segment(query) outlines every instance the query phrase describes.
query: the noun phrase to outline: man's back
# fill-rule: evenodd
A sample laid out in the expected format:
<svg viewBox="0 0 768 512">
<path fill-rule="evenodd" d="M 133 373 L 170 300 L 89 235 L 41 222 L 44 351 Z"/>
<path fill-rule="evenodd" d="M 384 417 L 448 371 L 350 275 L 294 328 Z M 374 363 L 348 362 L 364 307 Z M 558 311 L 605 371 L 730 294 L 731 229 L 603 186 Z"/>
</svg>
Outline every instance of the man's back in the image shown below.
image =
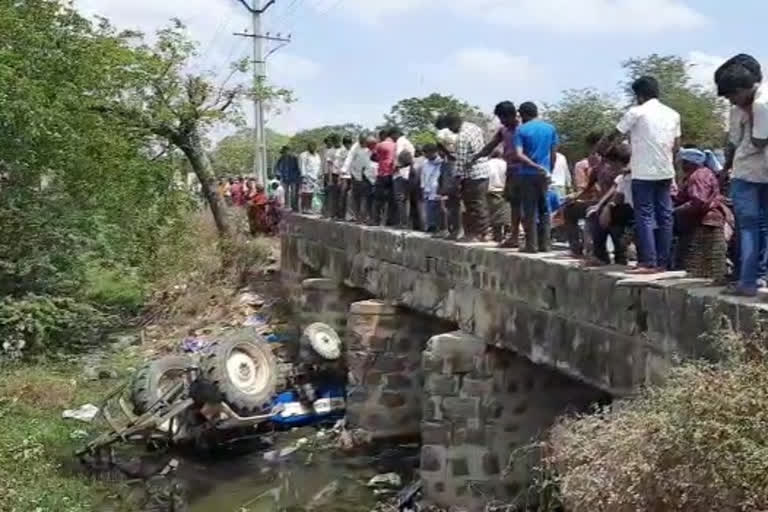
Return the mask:
<svg viewBox="0 0 768 512">
<path fill-rule="evenodd" d="M 396 143 L 391 139 L 386 139 L 386 140 L 379 142 L 376 147 L 376 153 L 378 157 L 379 175 L 384 176 L 388 176 L 393 174 L 395 164 L 396 152 Z"/>
<path fill-rule="evenodd" d="M 558 136 L 554 126 L 547 122 L 539 119 L 534 119 L 523 124 L 517 131 L 516 138 L 518 147 L 522 149 L 523 153 L 529 158 L 537 164 L 547 169 L 552 169 L 552 164 L 551 159 L 552 153 L 552 149 L 558 145 Z M 525 175 L 538 174 L 538 169 L 528 166 L 523 165 L 520 169 L 520 174 Z"/>
<path fill-rule="evenodd" d="M 633 179 L 648 180 L 674 179 L 674 154 L 675 142 L 681 134 L 681 121 L 678 113 L 656 99 L 652 99 L 642 104 L 631 108 L 624 116 L 617 126 L 619 132 L 630 135 L 632 149 L 631 166 Z"/>
</svg>

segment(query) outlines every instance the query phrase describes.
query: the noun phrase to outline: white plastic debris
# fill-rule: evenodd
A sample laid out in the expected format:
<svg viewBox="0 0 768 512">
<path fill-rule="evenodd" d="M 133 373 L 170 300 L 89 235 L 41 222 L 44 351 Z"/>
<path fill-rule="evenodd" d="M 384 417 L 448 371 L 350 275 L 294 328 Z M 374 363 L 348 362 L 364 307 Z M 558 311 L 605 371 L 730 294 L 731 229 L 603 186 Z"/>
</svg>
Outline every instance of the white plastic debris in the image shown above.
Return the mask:
<svg viewBox="0 0 768 512">
<path fill-rule="evenodd" d="M 264 305 L 265 301 L 262 297 L 254 293 L 250 292 L 247 292 L 240 295 L 239 301 L 240 305 L 253 307 L 258 308 Z"/>
<path fill-rule="evenodd" d="M 374 476 L 368 483 L 368 487 L 383 488 L 398 488 L 402 486 L 402 481 L 400 476 L 396 473 L 386 473 Z"/>
<path fill-rule="evenodd" d="M 88 423 L 92 422 L 99 412 L 99 407 L 89 403 L 82 406 L 77 409 L 65 410 L 62 414 L 62 419 L 72 419 Z"/>
</svg>

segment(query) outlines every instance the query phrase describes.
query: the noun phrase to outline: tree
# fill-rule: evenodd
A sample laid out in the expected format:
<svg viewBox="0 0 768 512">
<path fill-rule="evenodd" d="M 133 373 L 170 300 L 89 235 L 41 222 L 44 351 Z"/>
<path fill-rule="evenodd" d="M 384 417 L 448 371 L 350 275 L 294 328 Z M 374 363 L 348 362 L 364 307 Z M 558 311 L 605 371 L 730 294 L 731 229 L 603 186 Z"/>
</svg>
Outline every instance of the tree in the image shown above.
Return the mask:
<svg viewBox="0 0 768 512">
<path fill-rule="evenodd" d="M 571 162 L 577 161 L 589 154 L 591 148 L 587 147 L 586 139 L 588 134 L 594 131 L 608 132 L 614 128 L 621 114 L 616 102 L 611 97 L 601 93 L 594 89 L 569 89 L 563 92 L 563 97 L 557 104 L 545 106 L 543 115 L 557 127 L 561 141 L 561 150 Z"/>
<path fill-rule="evenodd" d="M 253 128 L 243 128 L 236 133 L 220 140 L 212 154 L 212 158 L 216 175 L 220 177 L 252 174 L 254 155 Z M 290 137 L 271 130 L 266 129 L 267 159 L 270 169 L 274 167 L 281 147 L 287 145 L 290 141 Z"/>
<path fill-rule="evenodd" d="M 125 34 L 124 40 L 129 36 L 141 42 L 132 52 L 135 59 L 128 71 L 133 79 L 131 87 L 118 97 L 102 106 L 102 111 L 118 118 L 129 125 L 156 135 L 165 143 L 181 150 L 198 178 L 220 235 L 227 236 L 229 229 L 214 185 L 214 172 L 204 145 L 205 132 L 218 123 L 241 123 L 240 101 L 255 95 L 267 102 L 292 101 L 290 91 L 274 88 L 263 82 L 250 90 L 241 85 L 228 85 L 229 79 L 237 73 L 247 71 L 247 60 L 233 65 L 231 75 L 220 85 L 215 84 L 208 76 L 185 73 L 190 60 L 195 54 L 196 45 L 186 38 L 183 26 L 179 20 L 174 20 L 170 27 L 158 31 L 156 43 L 149 45 L 137 34 Z"/>
<path fill-rule="evenodd" d="M 328 136 L 332 134 L 336 134 L 342 137 L 346 135 L 353 137 L 357 137 L 361 133 L 366 130 L 358 124 L 348 123 L 340 125 L 327 125 L 307 130 L 300 131 L 291 138 L 290 145 L 295 151 L 300 152 L 305 150 L 308 143 L 313 142 L 318 149 L 322 148 L 323 140 Z"/>
<path fill-rule="evenodd" d="M 471 105 L 450 95 L 446 96 L 437 93 L 433 93 L 428 96 L 419 98 L 415 97 L 401 100 L 392 107 L 390 113 L 385 116 L 385 124 L 392 126 L 398 126 L 417 144 L 433 141 L 434 123 L 438 116 L 445 113 L 454 112 L 459 114 L 468 121 L 473 122 L 485 128 L 491 120 L 479 107 Z"/>
<path fill-rule="evenodd" d="M 714 92 L 692 83 L 689 72 L 691 66 L 684 58 L 677 56 L 663 56 L 653 54 L 647 57 L 629 59 L 621 64 L 627 73 L 627 80 L 622 85 L 629 98 L 634 102 L 634 96 L 631 90 L 631 83 L 642 75 L 654 76 L 660 83 L 661 100 L 681 114 L 682 122 L 683 143 L 696 145 L 709 148 L 716 148 L 722 146 L 724 139 L 726 105 Z"/>
</svg>

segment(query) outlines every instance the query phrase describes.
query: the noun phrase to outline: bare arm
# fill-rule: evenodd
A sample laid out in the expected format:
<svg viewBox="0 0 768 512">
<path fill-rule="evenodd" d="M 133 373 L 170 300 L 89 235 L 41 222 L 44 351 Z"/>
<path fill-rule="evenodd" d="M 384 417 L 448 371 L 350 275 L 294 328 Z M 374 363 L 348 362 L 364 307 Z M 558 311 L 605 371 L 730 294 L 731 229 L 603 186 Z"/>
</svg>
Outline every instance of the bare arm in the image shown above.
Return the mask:
<svg viewBox="0 0 768 512">
<path fill-rule="evenodd" d="M 549 170 L 538 164 L 525 155 L 521 147 L 514 147 L 514 155 L 511 155 L 513 159 L 519 162 L 524 165 L 538 169 L 541 173 L 548 174 Z"/>
<path fill-rule="evenodd" d="M 725 149 L 725 157 L 724 172 L 730 172 L 733 166 L 736 148 L 734 144 L 729 142 Z"/>
<path fill-rule="evenodd" d="M 473 158 L 472 161 L 475 162 L 480 159 L 489 156 L 493 152 L 496 147 L 503 142 L 502 130 L 500 128 L 496 133 L 489 143 L 484 146 Z"/>
</svg>

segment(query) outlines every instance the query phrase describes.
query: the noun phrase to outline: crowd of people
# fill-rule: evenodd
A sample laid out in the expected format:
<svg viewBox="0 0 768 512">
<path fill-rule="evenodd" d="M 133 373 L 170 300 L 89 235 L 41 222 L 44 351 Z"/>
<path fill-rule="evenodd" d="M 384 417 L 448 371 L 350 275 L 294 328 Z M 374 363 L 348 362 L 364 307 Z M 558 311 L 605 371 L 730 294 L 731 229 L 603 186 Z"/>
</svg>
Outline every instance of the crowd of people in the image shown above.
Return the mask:
<svg viewBox="0 0 768 512">
<path fill-rule="evenodd" d="M 241 176 L 233 178 L 219 180 L 217 191 L 220 199 L 229 207 L 242 208 L 246 210 L 251 234 L 273 235 L 277 233 L 282 211 L 285 205 L 284 200 L 285 193 L 284 188 L 278 180 L 273 180 L 269 182 L 267 187 L 257 183 L 255 179 L 246 179 Z"/>
<path fill-rule="evenodd" d="M 311 142 L 298 157 L 285 147 L 275 170 L 286 191 L 286 202 L 293 210 L 339 220 L 426 231 L 437 237 L 466 242 L 496 241 L 502 248 L 517 248 L 528 253 L 550 251 L 553 237 L 566 241 L 572 254 L 593 264 L 628 264 L 631 245 L 636 248 L 637 264 L 630 273 L 654 274 L 673 269 L 685 269 L 693 276 L 725 283 L 730 273 L 736 280 L 725 293 L 742 296 L 755 296 L 768 269 L 768 97 L 759 63 L 751 55 L 739 54 L 722 65 L 714 76 L 719 95 L 731 103 L 725 163 L 720 161 L 710 149 L 681 144 L 682 132 L 681 115 L 661 101 L 659 82 L 652 76 L 639 77 L 632 85 L 636 101 L 610 133 L 592 133 L 585 139 L 590 151 L 571 169 L 560 152 L 557 127 L 540 118 L 535 103 L 500 102 L 493 111 L 501 126 L 487 141 L 483 128 L 453 112 L 440 115 L 434 125 L 434 141 L 416 148 L 399 128 L 384 129 L 375 136 L 363 133 L 357 138 L 329 135 L 321 151 Z"/>
</svg>

